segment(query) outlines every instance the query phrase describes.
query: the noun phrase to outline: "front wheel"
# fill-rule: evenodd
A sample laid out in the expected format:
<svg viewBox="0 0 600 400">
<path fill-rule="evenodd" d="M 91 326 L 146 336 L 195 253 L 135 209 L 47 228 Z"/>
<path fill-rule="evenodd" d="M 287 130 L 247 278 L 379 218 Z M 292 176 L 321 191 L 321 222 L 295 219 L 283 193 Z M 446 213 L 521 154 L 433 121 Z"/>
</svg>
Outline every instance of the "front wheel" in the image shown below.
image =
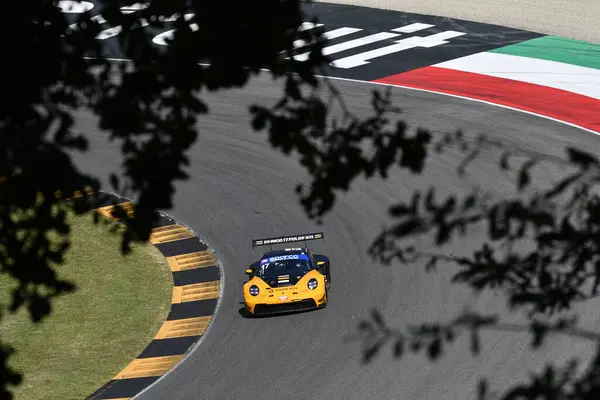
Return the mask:
<svg viewBox="0 0 600 400">
<path fill-rule="evenodd" d="M 328 291 L 329 283 L 326 283 L 325 293 L 326 299 L 325 303 L 320 306 L 321 309 L 326 308 L 327 305 L 329 300 L 328 293 Z"/>
</svg>

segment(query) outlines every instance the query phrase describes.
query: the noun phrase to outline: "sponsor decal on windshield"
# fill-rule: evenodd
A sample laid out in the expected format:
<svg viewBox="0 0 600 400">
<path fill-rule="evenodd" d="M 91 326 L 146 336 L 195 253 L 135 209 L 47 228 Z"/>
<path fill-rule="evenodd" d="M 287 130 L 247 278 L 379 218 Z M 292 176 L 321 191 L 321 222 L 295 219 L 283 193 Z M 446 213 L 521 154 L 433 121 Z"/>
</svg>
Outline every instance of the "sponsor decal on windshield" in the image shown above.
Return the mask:
<svg viewBox="0 0 600 400">
<path fill-rule="evenodd" d="M 309 260 L 308 256 L 303 254 L 295 254 L 293 255 L 285 255 L 270 257 L 271 258 L 262 259 L 260 263 L 261 265 L 267 263 L 278 261 L 287 260 Z"/>
</svg>

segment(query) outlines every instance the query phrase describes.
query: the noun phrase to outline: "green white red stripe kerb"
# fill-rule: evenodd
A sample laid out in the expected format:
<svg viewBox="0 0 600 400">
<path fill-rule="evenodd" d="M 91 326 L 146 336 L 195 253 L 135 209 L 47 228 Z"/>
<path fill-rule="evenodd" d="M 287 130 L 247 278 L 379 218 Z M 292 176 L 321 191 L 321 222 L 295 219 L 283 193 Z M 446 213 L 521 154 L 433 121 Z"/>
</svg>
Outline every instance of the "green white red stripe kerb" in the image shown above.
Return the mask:
<svg viewBox="0 0 600 400">
<path fill-rule="evenodd" d="M 546 36 L 485 52 L 475 54 L 376 80 L 375 82 L 427 90 L 480 100 L 521 110 L 560 120 L 595 132 L 600 134 L 600 45 L 553 36 Z"/>
</svg>

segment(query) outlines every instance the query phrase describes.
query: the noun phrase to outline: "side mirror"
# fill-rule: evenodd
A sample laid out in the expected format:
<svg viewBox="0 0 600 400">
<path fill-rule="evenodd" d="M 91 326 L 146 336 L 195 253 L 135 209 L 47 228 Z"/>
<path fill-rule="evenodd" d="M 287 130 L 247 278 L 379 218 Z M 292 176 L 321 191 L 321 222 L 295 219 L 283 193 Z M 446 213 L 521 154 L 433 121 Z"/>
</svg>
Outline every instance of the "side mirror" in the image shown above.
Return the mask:
<svg viewBox="0 0 600 400">
<path fill-rule="evenodd" d="M 254 269 L 250 268 L 248 269 L 246 269 L 245 272 L 247 275 L 251 275 L 254 271 Z"/>
<path fill-rule="evenodd" d="M 320 273 L 325 274 L 324 267 L 326 263 L 323 261 L 318 261 L 317 264 L 317 269 Z"/>
</svg>

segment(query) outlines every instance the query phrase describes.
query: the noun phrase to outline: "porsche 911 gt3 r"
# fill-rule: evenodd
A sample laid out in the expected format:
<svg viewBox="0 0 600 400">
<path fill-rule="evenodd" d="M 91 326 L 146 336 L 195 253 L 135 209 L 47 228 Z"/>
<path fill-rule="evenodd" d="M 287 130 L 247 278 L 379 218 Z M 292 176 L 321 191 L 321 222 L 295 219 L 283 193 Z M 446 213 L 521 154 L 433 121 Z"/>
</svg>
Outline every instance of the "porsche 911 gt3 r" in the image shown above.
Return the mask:
<svg viewBox="0 0 600 400">
<path fill-rule="evenodd" d="M 327 256 L 313 253 L 309 248 L 287 248 L 283 250 L 274 250 L 264 253 L 260 260 L 252 264 L 246 271 L 250 278 L 243 286 L 243 291 L 245 307 L 249 314 L 254 315 L 274 314 L 320 308 L 326 307 L 328 299 L 328 292 L 331 282 L 330 263 Z M 253 240 L 253 247 L 258 246 L 320 239 L 324 239 L 323 233 L 301 235 L 266 239 Z"/>
</svg>

